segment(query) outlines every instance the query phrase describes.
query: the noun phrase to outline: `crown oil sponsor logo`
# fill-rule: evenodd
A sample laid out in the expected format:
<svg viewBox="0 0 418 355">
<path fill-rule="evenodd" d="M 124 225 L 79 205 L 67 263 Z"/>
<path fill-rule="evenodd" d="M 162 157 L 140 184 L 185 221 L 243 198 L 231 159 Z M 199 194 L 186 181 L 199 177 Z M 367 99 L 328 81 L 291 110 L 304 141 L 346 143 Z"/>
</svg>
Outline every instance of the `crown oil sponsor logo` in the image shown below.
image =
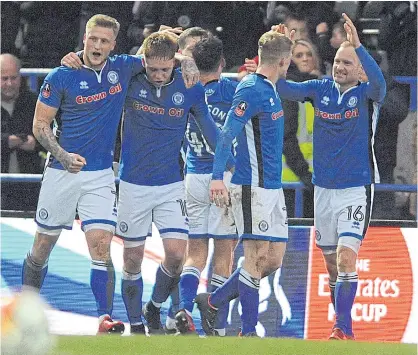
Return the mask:
<svg viewBox="0 0 418 355">
<path fill-rule="evenodd" d="M 170 108 L 166 109 L 162 107 L 158 107 L 145 104 L 143 104 L 137 101 L 133 101 L 132 106 L 135 110 L 146 112 L 149 112 L 153 114 L 163 115 L 167 112 L 169 116 L 174 117 L 182 117 L 184 114 L 184 109 L 174 108 Z"/>
<path fill-rule="evenodd" d="M 405 239 L 400 228 L 370 227 L 360 249 L 356 267 L 359 278 L 356 297 L 351 312 L 353 323 L 353 329 L 357 339 L 366 341 L 401 341 L 410 317 L 412 303 L 413 285 L 412 265 Z M 311 271 L 307 325 L 306 338 L 311 339 L 326 339 L 329 335 L 334 324 L 335 315 L 333 306 L 331 302 L 328 281 L 328 276 L 320 249 L 314 246 L 314 232 L 311 236 Z"/>
<path fill-rule="evenodd" d="M 113 95 L 122 92 L 122 87 L 120 83 L 117 83 L 119 84 L 110 87 L 108 91 L 103 91 L 99 93 L 91 95 L 86 96 L 78 95 L 76 98 L 76 103 L 79 104 L 83 104 L 95 102 L 100 101 L 104 99 L 109 95 Z"/>
</svg>

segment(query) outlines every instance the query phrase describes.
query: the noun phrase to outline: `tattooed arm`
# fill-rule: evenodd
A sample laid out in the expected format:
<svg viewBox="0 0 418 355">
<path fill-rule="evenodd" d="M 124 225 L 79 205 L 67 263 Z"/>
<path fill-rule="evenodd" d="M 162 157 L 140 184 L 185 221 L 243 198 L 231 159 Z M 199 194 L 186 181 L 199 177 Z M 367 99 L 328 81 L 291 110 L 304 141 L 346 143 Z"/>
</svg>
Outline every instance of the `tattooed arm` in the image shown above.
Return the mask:
<svg viewBox="0 0 418 355">
<path fill-rule="evenodd" d="M 51 153 L 63 166 L 69 173 L 78 173 L 86 163 L 85 158 L 77 154 L 68 152 L 61 147 L 58 143 L 55 136 L 52 131 L 51 124 L 53 121 L 58 110 L 41 102 L 38 99 L 36 106 L 33 124 L 33 133 L 35 137 L 43 147 Z"/>
<path fill-rule="evenodd" d="M 197 67 L 193 58 L 183 55 L 179 53 L 176 53 L 175 56 L 176 61 L 180 61 L 183 79 L 187 88 L 189 88 L 193 86 L 199 81 L 200 73 Z"/>
</svg>

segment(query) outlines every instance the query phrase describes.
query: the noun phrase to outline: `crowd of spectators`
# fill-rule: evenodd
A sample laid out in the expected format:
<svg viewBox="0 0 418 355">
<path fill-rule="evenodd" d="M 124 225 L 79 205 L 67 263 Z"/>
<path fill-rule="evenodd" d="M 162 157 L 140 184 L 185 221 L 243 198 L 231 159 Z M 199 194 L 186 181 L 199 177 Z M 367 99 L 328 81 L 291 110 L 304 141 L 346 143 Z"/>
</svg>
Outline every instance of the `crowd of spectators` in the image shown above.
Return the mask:
<svg viewBox="0 0 418 355">
<path fill-rule="evenodd" d="M 276 2 L 234 1 L 230 2 L 130 1 L 107 2 L 89 1 L 43 1 L 1 2 L 1 53 L 11 53 L 19 58 L 18 66 L 33 68 L 51 68 L 59 65 L 61 59 L 66 53 L 82 48 L 84 30 L 87 19 L 98 12 L 117 18 L 121 25 L 115 53 L 135 53 L 144 39 L 162 25 L 189 27 L 200 26 L 211 31 L 223 40 L 226 60 L 226 72 L 239 72 L 239 79 L 257 64 L 257 39 L 274 24 L 283 23 L 295 30 L 297 42 L 293 52 L 293 63 L 289 70 L 289 78 L 298 81 L 330 75 L 333 59 L 338 47 L 345 39 L 345 33 L 340 16 L 344 11 L 353 19 L 360 30 L 361 40 L 368 48 L 386 73 L 388 85 L 388 94 L 382 110 L 375 141 L 377 160 L 383 183 L 393 183 L 398 139 L 398 127 L 409 113 L 410 101 L 410 87 L 394 81 L 393 76 L 417 76 L 417 3 L 404 1 L 378 2 L 337 1 L 333 2 L 303 1 Z M 312 109 L 308 105 L 283 101 L 286 117 L 294 115 L 300 118 L 288 121 L 286 128 L 284 156 L 287 166 L 299 181 L 304 182 L 307 187 L 305 194 L 305 217 L 312 217 L 312 187 L 309 183 L 312 172 L 308 148 L 302 148 L 299 123 L 301 117 L 308 116 Z M 30 118 L 19 122 L 19 100 L 15 99 L 16 112 L 9 114 L 9 105 L 2 95 L 2 172 L 8 172 L 10 163 L 3 155 L 13 150 L 6 138 L 12 135 L 30 132 Z M 410 208 L 406 213 L 396 213 L 394 193 L 377 193 L 374 218 L 410 217 Z M 32 105 L 26 105 L 24 115 L 33 116 Z M 28 172 L 38 173 L 39 169 L 37 165 Z M 292 196 L 286 201 L 292 211 Z M 21 97 L 29 97 L 23 87 Z M 2 66 L 2 92 L 4 74 Z M 309 131 L 309 125 L 304 129 Z"/>
</svg>

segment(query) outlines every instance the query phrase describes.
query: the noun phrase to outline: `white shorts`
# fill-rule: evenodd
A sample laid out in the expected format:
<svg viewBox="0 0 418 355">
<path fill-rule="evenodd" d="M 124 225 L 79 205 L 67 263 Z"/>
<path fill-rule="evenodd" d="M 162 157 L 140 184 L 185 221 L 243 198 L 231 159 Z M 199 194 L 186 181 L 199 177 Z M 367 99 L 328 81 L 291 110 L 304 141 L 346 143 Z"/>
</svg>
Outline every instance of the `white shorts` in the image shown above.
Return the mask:
<svg viewBox="0 0 418 355">
<path fill-rule="evenodd" d="M 283 191 L 282 189 L 268 189 L 246 185 L 236 185 L 231 183 L 230 189 L 232 208 L 239 237 L 243 239 L 264 240 L 275 242 L 288 242 L 288 226 L 287 213 Z"/>
<path fill-rule="evenodd" d="M 340 237 L 351 237 L 357 239 L 360 244 L 366 233 L 369 223 L 371 214 L 373 195 L 373 185 L 341 189 L 327 189 L 315 186 L 314 195 L 314 219 L 316 243 L 318 247 L 322 249 L 324 253 L 330 252 L 335 252 L 339 243 Z"/>
<path fill-rule="evenodd" d="M 190 229 L 189 238 L 194 239 L 201 238 L 230 239 L 234 239 L 238 238 L 235 224 L 231 209 L 230 207 L 224 208 L 220 208 L 210 202 L 209 189 L 212 174 L 187 174 L 185 179 L 186 193 L 186 203 L 189 220 L 189 227 Z M 229 187 L 232 174 L 227 171 L 224 178 L 225 186 Z"/>
<path fill-rule="evenodd" d="M 84 232 L 91 229 L 100 229 L 109 231 L 114 233 L 115 229 L 117 216 L 116 199 L 116 191 L 114 179 L 114 174 L 111 168 L 97 171 L 81 171 L 76 174 L 63 170 L 47 167 L 43 177 L 36 213 L 35 220 L 38 225 L 38 231 L 43 233 L 49 230 L 59 230 L 66 229 L 71 230 L 77 211 L 81 222 L 81 226 Z"/>
<path fill-rule="evenodd" d="M 135 245 L 143 245 L 147 236 L 151 236 L 152 221 L 154 222 L 162 238 L 181 239 L 188 240 L 188 220 L 186 208 L 184 186 L 183 181 L 176 182 L 171 184 L 159 186 L 147 186 L 132 184 L 121 180 L 119 187 L 118 221 L 116 229 L 116 234 L 124 240 L 137 243 Z"/>
</svg>

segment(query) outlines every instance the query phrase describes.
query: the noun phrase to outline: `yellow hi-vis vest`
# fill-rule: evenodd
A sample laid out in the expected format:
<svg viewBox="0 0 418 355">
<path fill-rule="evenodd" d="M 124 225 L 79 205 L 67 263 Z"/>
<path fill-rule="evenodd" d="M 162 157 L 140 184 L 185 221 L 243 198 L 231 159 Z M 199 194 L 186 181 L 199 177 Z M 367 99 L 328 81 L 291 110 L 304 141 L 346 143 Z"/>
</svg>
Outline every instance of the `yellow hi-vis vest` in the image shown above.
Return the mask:
<svg viewBox="0 0 418 355">
<path fill-rule="evenodd" d="M 313 169 L 313 131 L 314 113 L 314 109 L 311 103 L 307 102 L 302 103 L 298 102 L 298 126 L 297 137 L 299 144 L 300 149 L 305 159 L 309 165 L 309 169 L 312 173 Z M 298 176 L 287 166 L 285 157 L 283 154 L 282 159 L 283 166 L 282 173 L 282 182 L 296 182 L 300 180 Z"/>
</svg>

